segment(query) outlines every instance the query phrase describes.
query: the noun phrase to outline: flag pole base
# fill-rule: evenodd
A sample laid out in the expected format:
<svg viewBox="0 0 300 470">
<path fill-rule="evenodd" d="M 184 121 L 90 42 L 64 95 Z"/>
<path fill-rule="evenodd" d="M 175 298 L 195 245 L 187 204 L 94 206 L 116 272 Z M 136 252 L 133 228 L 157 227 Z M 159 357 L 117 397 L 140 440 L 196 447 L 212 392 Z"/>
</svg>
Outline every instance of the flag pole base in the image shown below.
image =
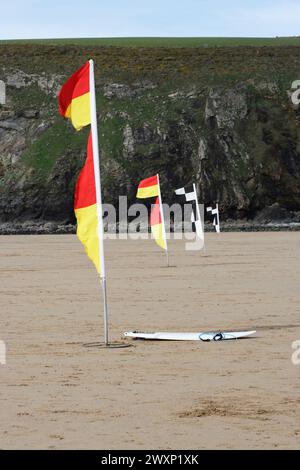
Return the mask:
<svg viewBox="0 0 300 470">
<path fill-rule="evenodd" d="M 93 342 L 89 343 L 85 343 L 84 342 L 83 347 L 89 348 L 96 347 L 94 348 L 105 349 L 114 349 L 131 347 L 132 345 L 127 343 L 121 342 L 111 342 L 107 343 L 103 342 Z"/>
</svg>

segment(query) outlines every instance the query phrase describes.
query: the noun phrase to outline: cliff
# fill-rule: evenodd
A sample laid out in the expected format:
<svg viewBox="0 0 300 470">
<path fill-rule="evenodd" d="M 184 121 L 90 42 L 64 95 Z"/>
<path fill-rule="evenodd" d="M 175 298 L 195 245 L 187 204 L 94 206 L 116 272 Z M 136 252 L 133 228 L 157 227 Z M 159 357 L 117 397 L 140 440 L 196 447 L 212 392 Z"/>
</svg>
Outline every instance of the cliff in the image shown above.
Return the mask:
<svg viewBox="0 0 300 470">
<path fill-rule="evenodd" d="M 56 221 L 63 224 L 74 223 L 73 194 L 75 181 L 84 161 L 87 129 L 77 133 L 58 115 L 56 94 L 64 80 L 90 57 L 94 58 L 96 65 L 96 82 L 104 200 L 117 205 L 119 195 L 128 195 L 130 203 L 135 200 L 136 186 L 141 179 L 159 171 L 165 202 L 174 202 L 174 188 L 197 181 L 200 202 L 211 203 L 218 200 L 223 218 L 269 221 L 279 220 L 300 221 L 300 113 L 292 104 L 290 97 L 291 82 L 300 78 L 300 46 L 168 48 L 118 47 L 7 44 L 0 46 L 0 78 L 6 85 L 6 103 L 0 106 L 0 223 L 20 223 L 28 221 Z"/>
</svg>

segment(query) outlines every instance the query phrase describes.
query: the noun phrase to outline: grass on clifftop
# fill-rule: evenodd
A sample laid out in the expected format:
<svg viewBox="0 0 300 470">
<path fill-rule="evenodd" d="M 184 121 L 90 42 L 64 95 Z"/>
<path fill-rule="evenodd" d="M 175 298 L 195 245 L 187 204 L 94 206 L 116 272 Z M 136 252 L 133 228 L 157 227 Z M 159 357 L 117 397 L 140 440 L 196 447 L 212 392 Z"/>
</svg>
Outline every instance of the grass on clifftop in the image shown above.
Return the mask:
<svg viewBox="0 0 300 470">
<path fill-rule="evenodd" d="M 91 46 L 103 46 L 132 47 L 155 47 L 178 48 L 217 47 L 251 46 L 255 47 L 270 46 L 300 46 L 300 36 L 293 36 L 291 37 L 259 38 L 245 37 L 168 37 L 135 37 L 113 38 L 64 38 L 42 39 L 6 40 L 0 40 L 0 44 L 28 44 L 51 45 L 68 45 Z"/>
</svg>

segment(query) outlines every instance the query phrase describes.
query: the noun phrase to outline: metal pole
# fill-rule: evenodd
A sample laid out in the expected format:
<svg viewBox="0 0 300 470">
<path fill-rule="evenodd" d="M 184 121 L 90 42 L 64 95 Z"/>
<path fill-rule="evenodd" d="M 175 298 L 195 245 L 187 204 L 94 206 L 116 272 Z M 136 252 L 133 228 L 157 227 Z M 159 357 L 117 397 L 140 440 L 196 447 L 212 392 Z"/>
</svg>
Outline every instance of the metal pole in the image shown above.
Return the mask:
<svg viewBox="0 0 300 470">
<path fill-rule="evenodd" d="M 203 252 L 205 256 L 206 254 L 205 240 L 204 233 L 204 217 L 203 220 L 203 224 L 202 221 L 199 206 L 198 201 L 198 197 L 196 187 L 196 186 L 193 182 L 193 189 L 196 196 L 196 206 L 197 214 L 201 224 L 203 236 Z"/>
<path fill-rule="evenodd" d="M 89 60 L 90 68 L 90 101 L 91 123 L 91 127 L 93 150 L 93 157 L 95 177 L 96 195 L 97 206 L 98 226 L 99 251 L 100 276 L 103 293 L 104 317 L 104 337 L 105 345 L 108 346 L 108 309 L 107 302 L 106 279 L 104 255 L 104 232 L 102 214 L 101 178 L 100 173 L 98 134 L 97 121 L 96 100 L 95 89 L 94 68 L 94 64 L 93 60 Z"/>
<path fill-rule="evenodd" d="M 216 206 L 217 210 L 217 217 L 218 231 L 218 235 L 220 232 L 220 226 L 219 211 L 219 206 L 217 202 Z"/>
<path fill-rule="evenodd" d="M 107 299 L 106 282 L 106 278 L 103 278 L 101 279 L 102 283 L 103 294 L 104 308 L 104 337 L 105 345 L 107 345 L 109 344 L 108 333 L 108 312 Z"/>
</svg>

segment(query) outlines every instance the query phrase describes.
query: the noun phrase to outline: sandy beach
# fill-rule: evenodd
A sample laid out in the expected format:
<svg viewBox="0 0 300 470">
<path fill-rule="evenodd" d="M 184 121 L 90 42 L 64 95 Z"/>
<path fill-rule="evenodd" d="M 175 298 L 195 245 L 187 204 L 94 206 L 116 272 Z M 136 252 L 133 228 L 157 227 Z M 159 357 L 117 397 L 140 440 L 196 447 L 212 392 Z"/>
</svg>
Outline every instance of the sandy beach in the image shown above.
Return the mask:
<svg viewBox="0 0 300 470">
<path fill-rule="evenodd" d="M 98 277 L 75 235 L 39 236 L 0 236 L 0 340 L 5 341 L 7 349 L 7 364 L 0 366 L 1 421 L 0 428 L 0 449 L 293 449 L 300 447 L 300 367 L 292 364 L 292 342 L 300 339 L 300 233 L 211 233 L 207 235 L 207 254 L 184 251 L 184 241 L 170 240 L 170 268 L 165 267 L 164 255 L 152 240 L 109 240 L 105 243 L 108 284 L 111 340 L 119 340 L 125 330 L 170 331 L 189 331 L 257 329 L 255 337 L 239 341 L 219 342 L 149 342 L 125 340 L 133 345 L 129 348 L 108 350 L 84 347 L 83 343 L 103 340 L 102 296 Z"/>
</svg>

